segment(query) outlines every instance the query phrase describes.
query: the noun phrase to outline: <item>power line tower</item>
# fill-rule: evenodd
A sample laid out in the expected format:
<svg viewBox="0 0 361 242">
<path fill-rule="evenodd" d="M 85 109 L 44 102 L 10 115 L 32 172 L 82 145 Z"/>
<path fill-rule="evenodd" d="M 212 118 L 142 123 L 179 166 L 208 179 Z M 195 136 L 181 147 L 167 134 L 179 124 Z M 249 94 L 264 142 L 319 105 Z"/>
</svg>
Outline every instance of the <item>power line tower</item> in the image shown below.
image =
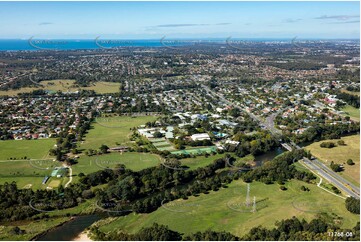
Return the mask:
<svg viewBox="0 0 361 242">
<path fill-rule="evenodd" d="M 251 184 L 247 183 L 247 189 L 246 202 L 246 206 L 249 207 L 250 205 L 250 196 L 249 198 L 250 190 L 250 185 Z"/>
<path fill-rule="evenodd" d="M 256 212 L 256 198 L 254 195 L 253 200 L 253 205 L 252 212 Z"/>
</svg>

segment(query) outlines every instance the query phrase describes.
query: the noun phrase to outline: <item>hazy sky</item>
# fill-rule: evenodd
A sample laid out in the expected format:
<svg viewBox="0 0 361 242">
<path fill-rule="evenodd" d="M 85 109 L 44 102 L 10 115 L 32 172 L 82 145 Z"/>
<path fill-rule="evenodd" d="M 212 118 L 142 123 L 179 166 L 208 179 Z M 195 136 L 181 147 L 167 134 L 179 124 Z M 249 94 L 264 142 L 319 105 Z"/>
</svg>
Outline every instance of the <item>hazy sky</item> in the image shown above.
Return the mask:
<svg viewBox="0 0 361 242">
<path fill-rule="evenodd" d="M 169 38 L 226 38 L 230 35 L 234 38 L 292 38 L 296 36 L 300 38 L 359 38 L 360 32 L 359 2 L 0 2 L 0 38 L 28 38 L 32 36 L 39 38 L 94 38 L 98 36 L 105 38 L 159 38 L 165 35 Z"/>
</svg>

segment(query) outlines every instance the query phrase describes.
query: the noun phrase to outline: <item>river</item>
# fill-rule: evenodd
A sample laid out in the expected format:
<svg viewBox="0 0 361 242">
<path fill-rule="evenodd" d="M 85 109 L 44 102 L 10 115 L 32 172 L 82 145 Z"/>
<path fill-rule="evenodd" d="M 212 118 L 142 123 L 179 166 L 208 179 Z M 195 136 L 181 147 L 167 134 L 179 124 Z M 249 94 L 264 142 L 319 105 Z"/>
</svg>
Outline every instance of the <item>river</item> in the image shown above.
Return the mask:
<svg viewBox="0 0 361 242">
<path fill-rule="evenodd" d="M 261 155 L 256 155 L 255 158 L 256 166 L 260 166 L 265 162 L 270 161 L 277 156 L 286 151 L 280 147 L 278 147 L 273 150 L 267 152 Z"/>
<path fill-rule="evenodd" d="M 35 240 L 42 241 L 60 241 L 73 240 L 88 227 L 95 222 L 102 218 L 98 215 L 85 215 L 83 216 L 79 216 L 72 220 L 60 226 L 50 230 L 43 235 Z M 275 149 L 264 154 L 255 156 L 256 165 L 261 166 L 264 162 L 272 160 L 275 157 L 286 151 L 279 147 Z"/>
<path fill-rule="evenodd" d="M 102 218 L 101 217 L 101 216 L 94 214 L 95 215 L 90 215 L 78 216 L 74 219 L 60 226 L 55 228 L 48 231 L 43 235 L 36 239 L 38 241 L 66 241 L 75 239 L 78 235 L 95 222 Z"/>
</svg>

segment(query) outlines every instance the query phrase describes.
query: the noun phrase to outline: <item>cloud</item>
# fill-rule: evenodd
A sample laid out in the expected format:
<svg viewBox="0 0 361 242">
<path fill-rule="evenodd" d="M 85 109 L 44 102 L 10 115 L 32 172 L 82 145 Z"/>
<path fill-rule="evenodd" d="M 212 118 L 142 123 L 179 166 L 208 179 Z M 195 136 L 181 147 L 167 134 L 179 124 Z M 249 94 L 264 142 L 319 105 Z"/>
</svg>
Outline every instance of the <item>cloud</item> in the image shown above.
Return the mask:
<svg viewBox="0 0 361 242">
<path fill-rule="evenodd" d="M 216 23 L 218 24 L 214 24 L 217 25 L 230 25 L 232 23 Z"/>
<path fill-rule="evenodd" d="M 160 28 L 171 28 L 182 27 L 186 27 L 203 26 L 220 25 L 229 25 L 232 23 L 218 23 L 214 24 L 168 24 L 153 26 L 151 27 Z"/>
<path fill-rule="evenodd" d="M 287 23 L 295 23 L 300 21 L 303 19 L 298 18 L 300 19 L 295 19 L 290 18 L 286 19 L 282 22 Z"/>
<path fill-rule="evenodd" d="M 42 22 L 38 24 L 41 26 L 42 25 L 52 25 L 54 23 L 48 22 Z"/>
<path fill-rule="evenodd" d="M 353 21 L 336 22 L 332 22 L 328 24 L 341 24 L 356 23 L 360 23 L 360 20 L 355 20 Z"/>
<path fill-rule="evenodd" d="M 329 16 L 327 15 L 323 15 L 315 18 L 316 19 L 335 19 L 340 21 L 345 20 L 353 19 L 354 18 L 358 18 L 361 16 L 357 15 L 333 15 Z"/>
</svg>

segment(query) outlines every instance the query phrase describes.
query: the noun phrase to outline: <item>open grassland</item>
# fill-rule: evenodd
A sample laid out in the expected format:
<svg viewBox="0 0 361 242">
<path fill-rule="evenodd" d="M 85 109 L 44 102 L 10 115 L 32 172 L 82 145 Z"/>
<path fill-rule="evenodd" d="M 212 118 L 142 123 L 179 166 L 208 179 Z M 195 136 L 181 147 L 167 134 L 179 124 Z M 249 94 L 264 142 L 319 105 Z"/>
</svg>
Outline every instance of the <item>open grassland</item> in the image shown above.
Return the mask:
<svg viewBox="0 0 361 242">
<path fill-rule="evenodd" d="M 201 147 L 195 148 L 193 147 L 189 149 L 180 150 L 171 152 L 173 154 L 196 154 L 211 153 L 216 151 L 216 147 L 215 146 L 211 146 L 209 147 Z"/>
<path fill-rule="evenodd" d="M 59 217 L 57 218 L 52 218 L 33 221 L 22 221 L 10 223 L 3 225 L 0 224 L 0 240 L 5 241 L 28 241 L 35 236 L 62 223 L 67 221 L 71 218 L 67 217 Z M 18 226 L 20 229 L 25 230 L 26 233 L 21 235 L 15 235 L 10 232 L 13 227 Z"/>
<path fill-rule="evenodd" d="M 31 92 L 35 90 L 39 90 L 41 89 L 53 92 L 61 91 L 64 92 L 73 92 L 83 90 L 92 90 L 99 94 L 110 93 L 115 93 L 119 91 L 120 83 L 102 82 L 98 82 L 92 83 L 87 87 L 81 87 L 75 84 L 75 80 L 50 80 L 48 81 L 43 81 L 39 83 L 43 86 L 33 87 L 24 87 L 19 89 L 15 89 L 6 91 L 0 91 L 0 96 L 5 95 L 14 96 L 20 93 L 24 93 Z"/>
<path fill-rule="evenodd" d="M 196 169 L 200 167 L 204 167 L 212 163 L 213 163 L 214 160 L 224 157 L 227 153 L 223 154 L 220 154 L 210 155 L 207 157 L 203 156 L 205 155 L 197 156 L 194 158 L 188 158 L 182 159 L 180 160 L 182 165 L 185 166 L 189 167 L 190 170 Z M 230 152 L 229 154 L 231 154 Z"/>
<path fill-rule="evenodd" d="M 346 146 L 338 146 L 330 149 L 326 148 L 321 148 L 320 145 L 322 142 L 326 142 L 331 141 L 337 144 L 337 140 L 325 140 L 320 142 L 316 142 L 306 147 L 306 150 L 310 150 L 313 155 L 318 158 L 322 161 L 328 164 L 332 161 L 336 163 L 344 165 L 344 171 L 339 173 L 344 177 L 352 182 L 357 185 L 359 185 L 360 173 L 360 135 L 353 135 L 340 138 L 345 142 Z M 351 166 L 346 164 L 347 159 L 352 159 L 355 164 Z"/>
<path fill-rule="evenodd" d="M 81 215 L 90 214 L 96 211 L 96 199 L 88 199 L 75 207 L 61 210 L 55 210 L 51 212 L 45 214 L 51 217 L 35 221 L 28 221 L 6 222 L 0 223 L 0 240 L 29 240 L 35 236 L 64 222 L 70 220 L 69 216 L 76 215 Z M 9 233 L 11 229 L 17 225 L 20 229 L 26 230 L 26 234 L 22 235 L 14 235 Z"/>
<path fill-rule="evenodd" d="M 346 113 L 346 116 L 350 116 L 351 119 L 356 121 L 360 121 L 360 109 L 358 109 L 349 105 L 346 106 L 342 109 L 340 110 L 343 111 Z"/>
<path fill-rule="evenodd" d="M 39 189 L 45 189 L 49 186 L 55 188 L 59 186 L 60 184 L 64 185 L 68 181 L 68 177 L 60 178 L 51 177 L 45 185 L 41 183 L 45 176 L 50 176 L 52 171 L 54 167 L 62 166 L 62 163 L 50 160 L 25 160 L 23 161 L 0 161 L 0 184 L 4 184 L 6 182 L 10 183 L 14 181 L 17 183 L 18 188 L 30 188 L 34 190 Z"/>
<path fill-rule="evenodd" d="M 360 92 L 354 91 L 349 91 L 345 89 L 340 90 L 345 93 L 349 93 L 348 94 L 360 96 Z"/>
<path fill-rule="evenodd" d="M 28 159 L 46 159 L 51 157 L 48 154 L 50 149 L 54 147 L 55 139 L 40 139 L 38 140 L 12 140 L 0 141 L 0 160 L 10 160 L 11 157 L 13 161 L 14 160 L 22 159 L 25 157 Z"/>
<path fill-rule="evenodd" d="M 117 117 L 111 117 L 97 118 L 95 123 L 92 124 L 92 128 L 86 136 L 84 141 L 79 145 L 79 149 L 98 149 L 103 144 L 112 147 L 118 146 L 118 144 L 125 145 L 130 144 L 129 138 L 132 133 L 131 128 L 140 126 L 150 121 L 155 121 L 157 117 L 151 116 L 130 117 L 126 116 L 119 116 Z"/>
<path fill-rule="evenodd" d="M 286 183 L 287 191 L 281 191 L 278 184 L 266 185 L 259 182 L 252 182 L 250 194 L 252 200 L 255 195 L 257 203 L 257 213 L 248 212 L 253 208 L 243 205 L 246 198 L 246 183 L 239 180 L 231 183 L 227 188 L 223 188 L 216 192 L 212 192 L 195 197 L 191 197 L 187 200 L 180 199 L 165 204 L 157 210 L 149 214 L 137 214 L 133 213 L 126 216 L 117 218 L 116 220 L 100 227 L 101 230 L 106 232 L 112 230 L 123 230 L 130 233 L 134 233 L 141 228 L 150 226 L 155 222 L 161 224 L 167 225 L 172 229 L 186 234 L 198 231 L 203 231 L 209 229 L 220 231 L 225 230 L 241 237 L 252 228 L 260 225 L 270 228 L 275 226 L 275 222 L 295 216 L 302 219 L 310 220 L 317 217 L 319 213 L 327 213 L 326 218 L 338 224 L 342 227 L 349 228 L 354 227 L 359 220 L 359 216 L 351 213 L 346 210 L 344 200 L 325 191 L 312 184 L 308 184 L 297 180 L 293 180 Z M 309 188 L 310 192 L 302 192 L 300 188 L 303 185 Z M 340 216 L 338 219 L 336 215 Z"/>
<path fill-rule="evenodd" d="M 82 155 L 77 161 L 78 163 L 72 166 L 73 171 L 73 175 L 77 175 L 80 173 L 88 174 L 99 170 L 103 170 L 109 168 L 111 169 L 116 167 L 117 165 L 124 164 L 126 168 L 130 169 L 134 171 L 138 171 L 149 167 L 156 166 L 161 162 L 159 156 L 154 154 L 145 153 L 129 152 L 118 153 L 118 152 L 111 153 L 97 156 L 88 156 Z"/>
</svg>

